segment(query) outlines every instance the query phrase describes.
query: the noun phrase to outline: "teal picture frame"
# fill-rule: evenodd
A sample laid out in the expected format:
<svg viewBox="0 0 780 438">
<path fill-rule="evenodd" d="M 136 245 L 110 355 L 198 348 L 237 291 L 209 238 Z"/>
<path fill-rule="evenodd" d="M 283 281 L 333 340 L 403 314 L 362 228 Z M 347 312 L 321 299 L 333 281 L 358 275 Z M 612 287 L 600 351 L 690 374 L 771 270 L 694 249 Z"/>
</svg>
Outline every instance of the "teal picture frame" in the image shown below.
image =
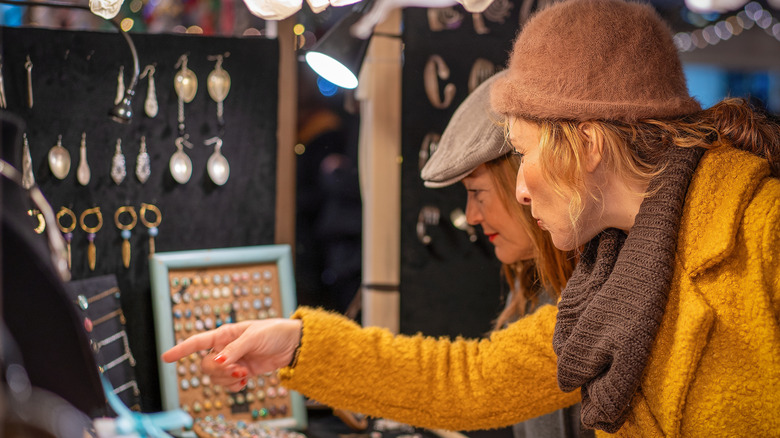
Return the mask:
<svg viewBox="0 0 780 438">
<path fill-rule="evenodd" d="M 293 313 L 297 306 L 295 282 L 291 250 L 290 246 L 285 244 L 156 253 L 150 259 L 150 276 L 158 358 L 158 364 L 162 406 L 164 410 L 180 409 L 176 364 L 162 361 L 161 354 L 175 345 L 169 277 L 170 270 L 185 269 L 194 269 L 258 263 L 275 263 L 277 268 L 282 311 L 281 317 L 287 317 Z M 260 421 L 264 426 L 300 430 L 306 429 L 307 423 L 306 408 L 302 394 L 290 390 L 291 411 L 288 416 Z"/>
</svg>

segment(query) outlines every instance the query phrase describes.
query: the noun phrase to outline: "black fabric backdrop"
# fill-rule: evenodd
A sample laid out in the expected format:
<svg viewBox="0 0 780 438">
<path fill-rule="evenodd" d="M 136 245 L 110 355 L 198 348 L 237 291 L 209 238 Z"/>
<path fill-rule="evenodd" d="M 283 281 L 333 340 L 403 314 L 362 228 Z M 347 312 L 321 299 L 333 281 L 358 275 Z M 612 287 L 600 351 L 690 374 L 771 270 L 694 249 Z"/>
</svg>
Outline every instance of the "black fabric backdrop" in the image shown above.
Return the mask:
<svg viewBox="0 0 780 438">
<path fill-rule="evenodd" d="M 139 53 L 141 69 L 148 64 L 156 63 L 155 81 L 160 109 L 156 118 L 150 119 L 142 112 L 148 81 L 140 80 L 133 103 L 135 116 L 129 126 L 110 121 L 106 112 L 113 106 L 119 66 L 124 64 L 125 82 L 129 83 L 133 63 L 128 46 L 120 34 L 1 27 L 2 67 L 9 110 L 26 121 L 35 178 L 56 212 L 63 205 L 80 215 L 85 209 L 100 206 L 105 224 L 96 236 L 97 264 L 95 271 L 88 270 L 86 233 L 77 226 L 73 240 L 73 279 L 81 279 L 113 273 L 117 274 L 131 348 L 137 361 L 136 369 L 143 411 L 157 411 L 161 407 L 157 369 L 157 357 L 148 270 L 148 232 L 140 222 L 131 233 L 132 260 L 128 270 L 122 265 L 120 232 L 114 224 L 114 213 L 121 205 L 133 205 L 138 212 L 142 203 L 154 203 L 163 213 L 156 244 L 157 252 L 270 244 L 274 242 L 278 57 L 278 41 L 258 38 L 235 39 L 184 35 L 131 35 Z M 199 83 L 196 98 L 185 106 L 186 129 L 195 148 L 186 150 L 193 163 L 192 179 L 185 185 L 176 184 L 168 169 L 168 160 L 175 151 L 174 140 L 177 136 L 177 100 L 173 88 L 174 64 L 183 53 L 189 54 L 189 67 L 197 76 Z M 223 153 L 230 163 L 231 177 L 223 187 L 213 185 L 206 172 L 206 163 L 214 148 L 202 143 L 218 133 L 215 102 L 207 95 L 206 78 L 216 63 L 206 56 L 230 52 L 223 65 L 232 78 L 232 88 L 224 103 L 225 121 Z M 60 133 L 72 159 L 71 171 L 64 180 L 55 179 L 48 167 L 46 156 Z M 145 134 L 153 173 L 144 185 L 135 178 L 135 162 L 141 136 Z M 121 138 L 127 165 L 127 177 L 118 187 L 108 175 L 117 138 Z M 86 132 L 88 160 L 93 177 L 85 188 L 76 181 L 81 132 Z M 27 78 L 24 63 L 28 54 L 33 62 L 34 107 L 29 109 L 26 103 Z M 19 152 L 15 165 L 21 169 Z"/>
<path fill-rule="evenodd" d="M 454 111 L 468 94 L 468 80 L 472 65 L 478 57 L 490 60 L 499 68 L 504 68 L 519 22 L 519 4 L 514 4 L 504 23 L 485 21 L 490 33 L 480 35 L 475 32 L 471 14 L 466 14 L 461 7 L 455 8 L 465 17 L 459 28 L 433 32 L 429 28 L 426 8 L 406 8 L 403 14 L 404 25 L 403 40 L 405 44 L 403 74 L 402 163 L 401 331 L 408 334 L 419 332 L 429 335 L 477 337 L 486 333 L 501 309 L 503 284 L 500 272 L 500 264 L 494 256 L 493 248 L 478 229 L 479 241 L 471 244 L 466 233 L 455 228 L 450 221 L 450 212 L 457 207 L 465 209 L 466 193 L 461 184 L 443 189 L 426 189 L 419 175 L 418 154 L 426 134 L 430 132 L 442 133 Z M 423 73 L 428 57 L 439 54 L 450 68 L 450 79 L 440 81 L 441 89 L 448 82 L 457 86 L 454 102 L 446 109 L 438 109 L 432 106 L 425 94 Z M 416 226 L 419 211 L 425 205 L 438 206 L 441 212 L 440 227 L 429 227 L 432 243 L 427 247 L 417 239 Z"/>
</svg>

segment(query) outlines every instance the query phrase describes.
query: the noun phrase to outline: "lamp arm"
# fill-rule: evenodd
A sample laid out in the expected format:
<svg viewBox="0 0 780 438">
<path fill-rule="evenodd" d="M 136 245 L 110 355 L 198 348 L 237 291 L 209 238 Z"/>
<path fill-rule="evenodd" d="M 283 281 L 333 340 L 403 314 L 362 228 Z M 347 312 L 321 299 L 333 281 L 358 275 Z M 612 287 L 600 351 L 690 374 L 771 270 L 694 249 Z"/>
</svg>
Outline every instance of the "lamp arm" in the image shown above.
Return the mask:
<svg viewBox="0 0 780 438">
<path fill-rule="evenodd" d="M 51 0 L 45 1 L 7 0 L 0 0 L 0 4 L 6 4 L 18 6 L 63 8 L 68 9 L 78 9 L 91 11 L 90 7 L 87 5 L 73 3 L 52 1 Z M 114 26 L 127 42 L 133 59 L 133 75 L 130 84 L 127 88 L 128 92 L 134 93 L 134 89 L 138 81 L 140 73 L 140 69 L 138 56 L 136 48 L 128 33 L 122 30 L 120 25 L 113 19 L 105 19 Z"/>
</svg>

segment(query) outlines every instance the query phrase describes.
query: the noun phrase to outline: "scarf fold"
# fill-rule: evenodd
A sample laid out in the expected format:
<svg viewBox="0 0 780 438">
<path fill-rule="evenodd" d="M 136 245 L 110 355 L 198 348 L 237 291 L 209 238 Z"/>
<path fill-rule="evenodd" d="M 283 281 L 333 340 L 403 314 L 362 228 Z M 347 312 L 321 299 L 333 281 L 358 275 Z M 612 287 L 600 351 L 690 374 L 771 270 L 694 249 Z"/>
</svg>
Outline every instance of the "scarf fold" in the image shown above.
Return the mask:
<svg viewBox="0 0 780 438">
<path fill-rule="evenodd" d="M 553 345 L 558 358 L 558 385 L 564 392 L 581 388 L 582 398 L 581 418 L 585 426 L 613 433 L 618 431 L 628 417 L 630 401 L 638 387 L 663 315 L 672 278 L 678 229 L 688 185 L 704 150 L 699 148 L 670 147 L 665 170 L 651 180 L 648 189 L 652 195 L 644 199 L 629 234 L 614 228 L 604 230 L 587 244 L 560 300 Z"/>
</svg>

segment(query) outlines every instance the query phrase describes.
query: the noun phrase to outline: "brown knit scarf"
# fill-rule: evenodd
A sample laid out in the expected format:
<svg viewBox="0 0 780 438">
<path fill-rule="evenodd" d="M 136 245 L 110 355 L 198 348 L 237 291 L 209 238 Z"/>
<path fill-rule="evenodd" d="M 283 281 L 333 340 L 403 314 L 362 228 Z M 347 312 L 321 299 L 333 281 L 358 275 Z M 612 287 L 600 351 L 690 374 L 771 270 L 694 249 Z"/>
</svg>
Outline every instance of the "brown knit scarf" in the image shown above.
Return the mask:
<svg viewBox="0 0 780 438">
<path fill-rule="evenodd" d="M 585 426 L 613 433 L 618 431 L 628 416 L 630 402 L 639 384 L 664 312 L 673 272 L 677 232 L 687 189 L 695 169 L 704 151 L 698 148 L 671 147 L 667 157 L 667 168 L 649 183 L 649 192 L 657 191 L 643 201 L 628 236 L 619 229 L 606 229 L 587 244 L 560 300 L 553 345 L 558 358 L 558 384 L 563 391 L 572 391 L 581 387 L 582 399 L 581 419 Z"/>
</svg>

